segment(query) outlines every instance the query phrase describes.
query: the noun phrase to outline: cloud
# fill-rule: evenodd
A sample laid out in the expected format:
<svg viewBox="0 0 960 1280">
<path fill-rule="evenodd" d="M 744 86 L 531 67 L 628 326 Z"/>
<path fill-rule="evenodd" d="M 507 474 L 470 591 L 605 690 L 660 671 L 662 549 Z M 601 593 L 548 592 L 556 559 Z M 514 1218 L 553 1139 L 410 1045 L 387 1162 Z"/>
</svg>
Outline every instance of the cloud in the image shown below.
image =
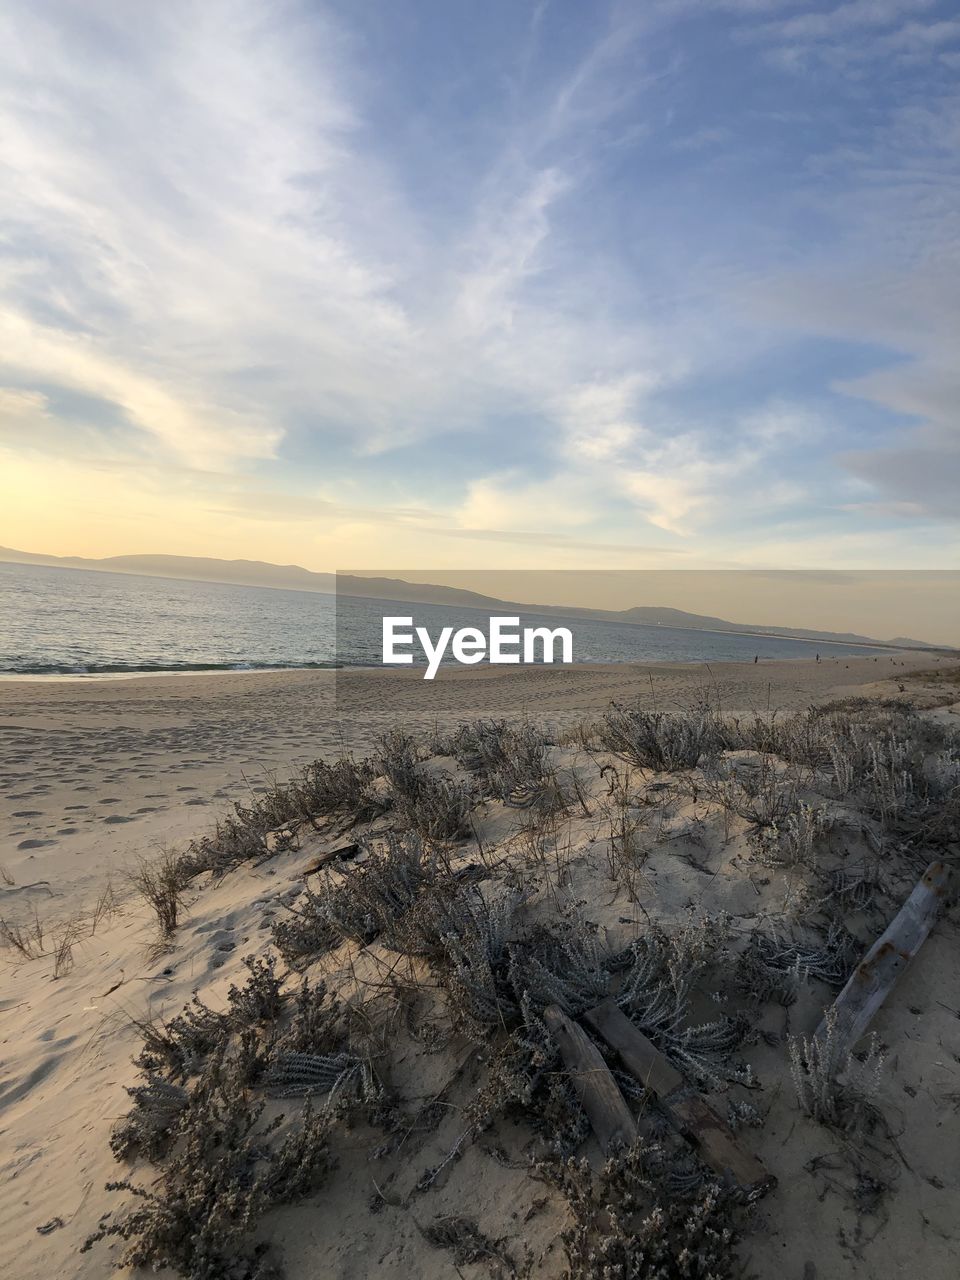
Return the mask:
<svg viewBox="0 0 960 1280">
<path fill-rule="evenodd" d="M 542 481 L 530 481 L 510 476 L 490 477 L 474 481 L 469 485 L 466 499 L 457 512 L 458 522 L 464 529 L 521 530 L 547 533 L 551 531 L 588 526 L 597 520 L 600 513 L 595 488 L 589 481 L 570 473 L 562 472 L 556 476 Z"/>
<path fill-rule="evenodd" d="M 960 425 L 949 432 L 924 429 L 913 433 L 903 447 L 854 452 L 843 455 L 842 461 L 856 476 L 892 499 L 883 509 L 902 519 L 923 518 L 960 522 Z"/>
<path fill-rule="evenodd" d="M 520 193 L 511 197 L 504 208 L 501 201 L 493 202 L 494 207 L 486 210 L 473 242 L 468 242 L 467 256 L 478 260 L 460 276 L 455 293 L 457 315 L 465 333 L 481 338 L 490 332 L 508 332 L 513 329 L 518 289 L 538 270 L 537 254 L 549 234 L 549 208 L 569 186 L 569 180 L 557 169 L 548 168 L 533 173 Z"/>
<path fill-rule="evenodd" d="M 32 429 L 37 421 L 48 417 L 48 404 L 47 397 L 38 392 L 0 386 L 0 425 L 3 431 L 3 439 L 9 440 L 21 432 L 26 432 Z"/>
<path fill-rule="evenodd" d="M 39 458 L 57 462 L 64 490 L 95 475 L 98 504 L 110 486 L 159 495 L 166 486 L 183 535 L 241 539 L 251 555 L 268 536 L 297 559 L 296 540 L 314 536 L 314 548 L 396 546 L 512 542 L 524 546 L 727 548 L 740 536 L 856 520 L 949 518 L 931 462 L 951 445 L 957 384 L 950 373 L 957 311 L 945 262 L 955 260 L 952 196 L 960 105 L 939 82 L 885 83 L 870 111 L 851 107 L 842 78 L 783 83 L 762 60 L 773 49 L 935 58 L 956 35 L 934 4 L 861 0 L 827 9 L 757 0 L 507 11 L 496 29 L 454 6 L 408 28 L 389 5 L 375 26 L 348 6 L 242 0 L 148 6 L 132 24 L 117 5 L 14 2 L 0 28 L 0 127 L 5 166 L 0 236 L 0 436 L 41 490 Z M 815 360 L 796 375 L 790 360 L 810 337 L 884 347 L 884 368 Z M 845 425 L 837 404 L 854 406 L 883 436 L 875 445 Z M 128 537 L 135 515 L 124 497 L 118 536 Z M 164 537 L 161 502 L 145 507 Z"/>
<path fill-rule="evenodd" d="M 351 58 L 350 40 L 322 10 L 290 3 L 271 11 L 255 3 L 212 3 L 199 16 L 183 2 L 152 9 L 134 28 L 106 8 L 90 13 L 62 3 L 42 14 L 22 3 L 9 16 L 0 67 L 10 86 L 0 105 L 0 124 L 7 139 L 7 225 L 13 250 L 4 267 L 3 363 L 24 380 L 52 370 L 63 384 L 110 401 L 173 454 L 199 465 L 282 457 L 289 439 L 305 432 L 377 452 L 440 430 L 477 428 L 491 408 L 511 402 L 527 412 L 542 410 L 559 382 L 581 377 L 611 335 L 578 319 L 580 288 L 560 298 L 550 282 L 541 298 L 529 287 L 547 267 L 565 266 L 545 255 L 553 209 L 579 178 L 541 155 L 548 142 L 558 157 L 576 129 L 576 150 L 623 103 L 624 85 L 610 101 L 605 73 L 629 40 L 615 24 L 558 83 L 544 108 L 477 181 L 478 199 L 473 226 L 446 225 L 439 243 L 426 244 L 415 204 L 416 175 L 398 175 L 371 140 L 364 99 L 370 88 Z"/>
<path fill-rule="evenodd" d="M 725 456 L 712 456 L 705 451 L 703 442 L 693 437 L 682 437 L 651 449 L 643 465 L 624 469 L 618 475 L 618 485 L 646 514 L 651 524 L 666 531 L 688 537 L 723 497 L 744 480 L 747 472 L 758 461 L 755 454 L 738 449 Z"/>
<path fill-rule="evenodd" d="M 757 34 L 764 37 L 775 32 L 779 38 L 791 39 L 834 40 L 851 32 L 892 25 L 906 16 L 929 10 L 935 6 L 937 0 L 849 0 L 830 9 L 809 10 L 761 28 Z"/>
</svg>

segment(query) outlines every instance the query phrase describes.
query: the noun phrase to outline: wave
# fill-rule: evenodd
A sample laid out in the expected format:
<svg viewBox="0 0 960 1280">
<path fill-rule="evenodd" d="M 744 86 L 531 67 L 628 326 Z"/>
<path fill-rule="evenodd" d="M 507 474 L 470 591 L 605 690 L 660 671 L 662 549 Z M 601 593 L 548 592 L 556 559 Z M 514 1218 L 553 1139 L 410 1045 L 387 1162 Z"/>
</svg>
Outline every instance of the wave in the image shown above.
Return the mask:
<svg viewBox="0 0 960 1280">
<path fill-rule="evenodd" d="M 231 662 L 88 662 L 80 663 L 58 662 L 15 662 L 11 665 L 0 667 L 0 677 L 14 675 L 57 676 L 164 674 L 216 672 L 315 669 L 333 669 L 352 664 L 334 661 L 303 661 L 284 662 L 237 661 Z"/>
</svg>

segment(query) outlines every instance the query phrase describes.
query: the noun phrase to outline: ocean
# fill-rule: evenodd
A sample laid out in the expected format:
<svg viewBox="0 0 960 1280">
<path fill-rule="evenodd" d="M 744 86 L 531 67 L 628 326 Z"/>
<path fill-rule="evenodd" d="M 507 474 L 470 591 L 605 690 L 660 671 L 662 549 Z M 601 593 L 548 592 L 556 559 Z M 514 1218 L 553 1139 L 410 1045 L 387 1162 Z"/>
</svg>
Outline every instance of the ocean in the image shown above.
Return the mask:
<svg viewBox="0 0 960 1280">
<path fill-rule="evenodd" d="M 158 673 L 380 665 L 381 618 L 384 613 L 410 616 L 434 634 L 442 627 L 485 626 L 486 614 L 467 608 L 386 602 L 300 591 L 0 563 L 0 676 L 101 677 Z M 892 650 L 794 639 L 542 616 L 532 612 L 521 615 L 521 626 L 568 626 L 574 637 L 575 662 L 717 662 L 804 658 L 880 655 Z"/>
</svg>

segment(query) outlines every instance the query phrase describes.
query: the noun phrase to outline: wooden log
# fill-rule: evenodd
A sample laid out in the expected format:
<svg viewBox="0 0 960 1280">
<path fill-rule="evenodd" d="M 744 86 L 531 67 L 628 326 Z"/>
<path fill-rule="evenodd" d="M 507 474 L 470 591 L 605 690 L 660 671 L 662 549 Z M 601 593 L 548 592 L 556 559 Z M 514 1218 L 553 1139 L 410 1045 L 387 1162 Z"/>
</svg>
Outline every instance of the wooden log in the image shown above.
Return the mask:
<svg viewBox="0 0 960 1280">
<path fill-rule="evenodd" d="M 825 1044 L 828 1036 L 828 1018 L 834 1022 L 831 1043 L 832 1069 L 839 1070 L 884 1002 L 898 979 L 917 952 L 932 928 L 949 887 L 949 870 L 942 862 L 936 861 L 930 864 L 894 919 L 869 950 L 855 970 L 815 1032 L 815 1037 Z"/>
<path fill-rule="evenodd" d="M 629 1146 L 637 1136 L 636 1124 L 618 1087 L 602 1056 L 585 1032 L 556 1005 L 550 1005 L 544 1010 L 544 1021 L 557 1043 L 560 1053 L 585 1112 L 604 1152 L 609 1153 L 621 1146 Z"/>
<path fill-rule="evenodd" d="M 624 1064 L 641 1083 L 655 1093 L 668 1119 L 698 1150 L 702 1158 L 727 1182 L 738 1186 L 749 1200 L 757 1199 L 775 1186 L 777 1181 L 756 1156 L 742 1147 L 729 1127 L 702 1096 L 691 1091 L 684 1077 L 623 1013 L 611 999 L 585 1012 L 584 1019 L 619 1055 Z"/>
</svg>

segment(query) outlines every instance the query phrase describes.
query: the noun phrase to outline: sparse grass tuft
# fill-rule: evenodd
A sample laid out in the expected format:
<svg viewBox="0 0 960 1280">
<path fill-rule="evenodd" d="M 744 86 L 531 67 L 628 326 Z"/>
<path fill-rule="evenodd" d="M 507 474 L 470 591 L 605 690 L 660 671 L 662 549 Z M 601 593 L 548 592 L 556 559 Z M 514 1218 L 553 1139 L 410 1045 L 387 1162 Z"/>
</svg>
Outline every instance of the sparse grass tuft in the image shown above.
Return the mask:
<svg viewBox="0 0 960 1280">
<path fill-rule="evenodd" d="M 74 964 L 73 947 L 79 936 L 79 921 L 71 921 L 59 927 L 53 935 L 52 944 L 53 963 L 52 978 L 56 980 L 70 973 Z"/>
<path fill-rule="evenodd" d="M 44 952 L 43 941 L 43 926 L 38 913 L 34 912 L 34 921 L 28 925 L 0 918 L 0 943 L 18 953 L 24 960 L 34 960 Z"/>
<path fill-rule="evenodd" d="M 639 881 L 647 854 L 640 839 L 640 833 L 646 822 L 645 814 L 630 791 L 628 778 L 623 778 L 613 769 L 613 779 L 605 809 L 609 832 L 607 846 L 607 857 L 610 879 L 624 888 L 630 901 L 639 901 Z"/>
<path fill-rule="evenodd" d="M 108 879 L 106 883 L 100 891 L 89 916 L 89 928 L 90 936 L 94 936 L 101 924 L 109 920 L 121 911 L 121 906 L 114 889 L 112 880 Z"/>
<path fill-rule="evenodd" d="M 160 943 L 168 941 L 176 931 L 186 886 L 189 881 L 189 873 L 182 859 L 168 851 L 152 861 L 141 859 L 137 868 L 129 876 L 131 884 L 153 910 L 157 920 Z"/>
<path fill-rule="evenodd" d="M 800 795 L 801 775 L 793 768 L 782 769 L 774 757 L 765 754 L 757 761 L 731 761 L 724 759 L 717 760 L 701 785 L 704 793 L 710 800 L 749 823 L 757 830 L 784 828 L 791 816 L 797 812 L 801 803 Z"/>
</svg>

